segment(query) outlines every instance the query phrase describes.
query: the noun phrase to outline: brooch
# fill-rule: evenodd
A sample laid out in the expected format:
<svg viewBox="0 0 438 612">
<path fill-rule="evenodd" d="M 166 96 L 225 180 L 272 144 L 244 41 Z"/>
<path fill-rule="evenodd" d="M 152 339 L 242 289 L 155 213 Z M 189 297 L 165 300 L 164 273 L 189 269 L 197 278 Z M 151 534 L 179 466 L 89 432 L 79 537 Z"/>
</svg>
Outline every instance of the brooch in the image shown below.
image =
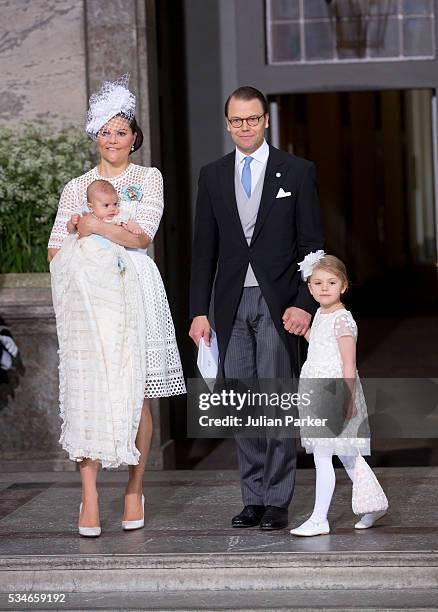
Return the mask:
<svg viewBox="0 0 438 612">
<path fill-rule="evenodd" d="M 141 187 L 138 183 L 137 184 L 125 186 L 122 190 L 122 196 L 124 200 L 133 201 L 140 201 L 143 195 Z"/>
</svg>

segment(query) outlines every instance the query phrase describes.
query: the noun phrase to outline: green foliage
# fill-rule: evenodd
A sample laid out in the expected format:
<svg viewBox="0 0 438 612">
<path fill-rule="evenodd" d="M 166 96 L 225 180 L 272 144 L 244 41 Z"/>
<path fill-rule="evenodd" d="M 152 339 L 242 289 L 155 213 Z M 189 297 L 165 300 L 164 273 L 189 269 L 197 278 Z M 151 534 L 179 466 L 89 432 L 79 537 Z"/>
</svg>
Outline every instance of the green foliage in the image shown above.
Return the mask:
<svg viewBox="0 0 438 612">
<path fill-rule="evenodd" d="M 15 128 L 0 127 L 0 273 L 19 272 L 48 272 L 47 244 L 56 213 L 60 195 L 64 186 L 71 178 L 81 175 L 93 166 L 92 144 L 82 132 L 73 126 L 58 130 L 47 124 L 37 123 Z"/>
</svg>

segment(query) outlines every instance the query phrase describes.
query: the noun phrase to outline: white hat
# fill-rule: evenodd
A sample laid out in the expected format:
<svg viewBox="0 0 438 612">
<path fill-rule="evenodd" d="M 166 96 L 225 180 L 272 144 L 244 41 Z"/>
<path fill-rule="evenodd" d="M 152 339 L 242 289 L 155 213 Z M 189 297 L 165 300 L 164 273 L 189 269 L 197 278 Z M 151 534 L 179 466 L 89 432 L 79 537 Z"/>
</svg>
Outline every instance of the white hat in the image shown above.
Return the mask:
<svg viewBox="0 0 438 612">
<path fill-rule="evenodd" d="M 136 98 L 134 94 L 129 91 L 128 87 L 130 75 L 128 73 L 114 81 L 104 81 L 100 91 L 91 95 L 89 101 L 89 107 L 87 115 L 86 132 L 91 138 L 95 139 L 100 129 L 112 118 L 117 115 L 122 114 L 130 123 L 134 117 L 136 102 Z"/>
</svg>

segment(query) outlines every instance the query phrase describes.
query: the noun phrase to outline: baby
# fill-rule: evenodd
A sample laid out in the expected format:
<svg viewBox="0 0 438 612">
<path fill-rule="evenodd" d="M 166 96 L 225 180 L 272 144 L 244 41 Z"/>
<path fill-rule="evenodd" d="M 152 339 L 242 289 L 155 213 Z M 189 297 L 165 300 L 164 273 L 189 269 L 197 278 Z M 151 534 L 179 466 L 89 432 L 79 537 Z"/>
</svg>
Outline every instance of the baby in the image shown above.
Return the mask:
<svg viewBox="0 0 438 612">
<path fill-rule="evenodd" d="M 119 210 L 118 194 L 112 184 L 108 181 L 101 179 L 92 181 L 87 189 L 87 201 L 88 211 L 96 218 L 108 223 L 121 225 L 131 233 L 138 235 L 143 233 L 141 226 L 130 218 L 130 211 L 126 209 Z M 71 234 L 76 232 L 78 223 L 81 215 L 77 213 L 72 215 L 70 219 L 67 223 L 67 231 Z"/>
</svg>

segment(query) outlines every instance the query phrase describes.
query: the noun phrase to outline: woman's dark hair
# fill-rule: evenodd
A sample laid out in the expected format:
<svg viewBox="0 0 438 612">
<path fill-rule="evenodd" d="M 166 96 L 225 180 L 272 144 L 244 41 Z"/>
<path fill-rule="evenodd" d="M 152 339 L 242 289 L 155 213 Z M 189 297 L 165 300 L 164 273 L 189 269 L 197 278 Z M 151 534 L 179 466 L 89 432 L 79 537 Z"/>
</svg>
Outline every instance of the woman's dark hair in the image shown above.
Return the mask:
<svg viewBox="0 0 438 612">
<path fill-rule="evenodd" d="M 130 125 L 132 132 L 136 134 L 136 139 L 135 139 L 133 147 L 134 147 L 133 152 L 137 151 L 142 145 L 144 138 L 143 133 L 140 127 L 137 122 L 135 116 L 130 123 Z"/>
<path fill-rule="evenodd" d="M 137 151 L 142 145 L 144 138 L 143 133 L 140 127 L 137 122 L 135 117 L 131 120 L 122 113 L 117 116 L 123 117 L 127 122 L 128 120 L 132 132 L 136 134 L 136 137 L 133 145 L 134 149 L 130 153 Z"/>
<path fill-rule="evenodd" d="M 228 109 L 229 103 L 232 98 L 248 101 L 255 99 L 259 100 L 263 108 L 263 111 L 266 115 L 269 111 L 268 101 L 265 96 L 262 92 L 251 86 L 242 86 L 235 90 L 226 100 L 224 110 L 226 119 L 228 116 Z"/>
</svg>

